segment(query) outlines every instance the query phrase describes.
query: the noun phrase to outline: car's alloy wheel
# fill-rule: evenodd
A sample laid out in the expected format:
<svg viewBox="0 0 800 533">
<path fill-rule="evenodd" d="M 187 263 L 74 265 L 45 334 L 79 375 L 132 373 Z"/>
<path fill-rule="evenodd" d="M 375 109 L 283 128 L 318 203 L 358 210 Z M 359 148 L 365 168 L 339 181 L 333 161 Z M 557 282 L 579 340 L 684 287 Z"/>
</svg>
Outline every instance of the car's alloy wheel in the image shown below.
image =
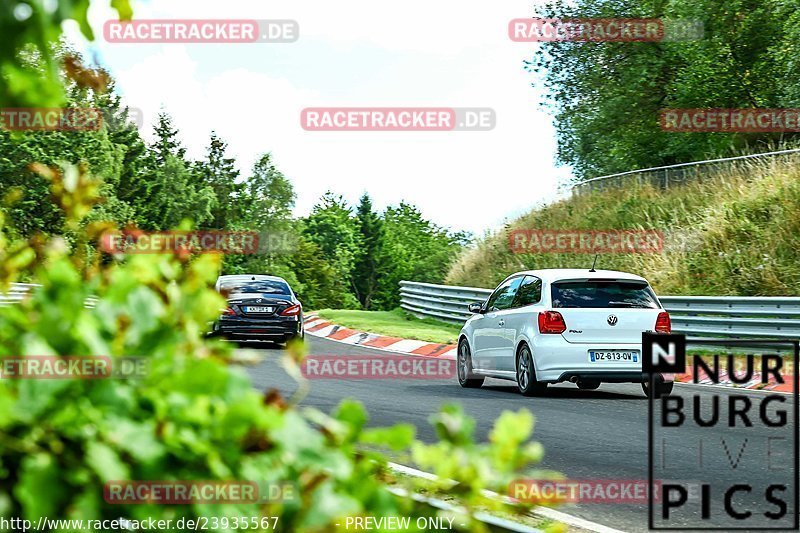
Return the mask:
<svg viewBox="0 0 800 533">
<path fill-rule="evenodd" d="M 472 366 L 470 350 L 467 341 L 462 339 L 463 340 L 459 343 L 457 363 L 457 374 L 459 383 L 462 387 L 469 388 L 479 388 L 484 382 L 485 378 L 481 377 L 474 377 L 472 370 Z"/>
<path fill-rule="evenodd" d="M 655 386 L 654 395 L 651 397 L 657 398 L 664 396 L 668 396 L 672 391 L 674 386 L 674 382 L 670 381 L 668 382 L 656 381 Z M 642 388 L 645 395 L 649 398 L 651 395 L 650 386 L 649 382 L 642 382 Z"/>
<path fill-rule="evenodd" d="M 547 383 L 537 382 L 533 361 L 530 350 L 527 345 L 523 345 L 519 352 L 517 360 L 517 383 L 519 391 L 526 396 L 533 396 L 543 393 L 547 387 Z"/>
</svg>

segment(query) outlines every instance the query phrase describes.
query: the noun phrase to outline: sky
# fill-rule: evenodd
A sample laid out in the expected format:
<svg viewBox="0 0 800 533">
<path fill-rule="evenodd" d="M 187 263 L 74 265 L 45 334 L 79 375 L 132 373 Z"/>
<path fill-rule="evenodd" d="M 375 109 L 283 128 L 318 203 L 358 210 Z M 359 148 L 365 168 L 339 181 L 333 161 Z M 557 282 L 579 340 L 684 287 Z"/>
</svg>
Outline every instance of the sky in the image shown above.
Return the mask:
<svg viewBox="0 0 800 533">
<path fill-rule="evenodd" d="M 507 30 L 510 19 L 534 16 L 531 0 L 508 0 L 496 3 L 470 0 L 408 0 L 400 4 L 361 1 L 291 0 L 215 0 L 133 1 L 134 19 L 292 19 L 299 24 L 299 37 L 294 43 L 200 44 L 168 43 L 150 44 L 105 42 L 102 30 L 104 22 L 116 16 L 105 1 L 92 0 L 89 15 L 96 37 L 88 43 L 72 25 L 65 28 L 69 40 L 91 60 L 109 69 L 126 104 L 143 110 L 143 136 L 149 140 L 157 113 L 165 109 L 173 118 L 190 158 L 203 158 L 212 129 L 227 142 L 243 176 L 248 175 L 254 161 L 264 152 L 271 152 L 279 169 L 293 182 L 297 196 L 295 215 L 306 215 L 324 192 L 330 189 L 354 203 L 367 191 L 379 210 L 403 200 L 416 205 L 429 220 L 454 230 L 468 230 L 478 235 L 561 195 L 558 185 L 568 179 L 570 170 L 555 163 L 556 140 L 551 116 L 536 103 L 542 98 L 534 75 L 524 70 L 522 62 L 533 54 L 533 44 L 511 42 Z M 302 109 L 309 107 L 489 107 L 496 112 L 496 127 L 489 131 L 320 132 L 303 130 L 300 119 Z"/>
</svg>

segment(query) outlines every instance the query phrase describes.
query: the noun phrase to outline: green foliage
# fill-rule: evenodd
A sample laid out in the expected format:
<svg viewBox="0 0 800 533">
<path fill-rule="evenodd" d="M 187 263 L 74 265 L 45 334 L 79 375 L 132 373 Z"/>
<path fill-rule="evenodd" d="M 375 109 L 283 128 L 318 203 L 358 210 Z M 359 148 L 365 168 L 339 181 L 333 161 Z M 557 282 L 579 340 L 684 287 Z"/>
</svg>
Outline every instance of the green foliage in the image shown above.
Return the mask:
<svg viewBox="0 0 800 533">
<path fill-rule="evenodd" d="M 484 239 L 461 255 L 447 275 L 447 283 L 492 288 L 513 271 L 541 268 L 589 268 L 594 257 L 589 254 L 514 254 L 509 244 L 509 232 L 516 229 L 581 230 L 626 229 L 651 229 L 661 231 L 664 237 L 663 253 L 606 253 L 599 256 L 598 268 L 627 271 L 646 276 L 661 295 L 699 295 L 790 296 L 800 292 L 800 236 L 800 176 L 797 157 L 782 161 L 747 164 L 713 179 L 663 191 L 648 187 L 632 186 L 573 197 L 533 211 L 513 221 L 501 231 Z"/>
<path fill-rule="evenodd" d="M 402 201 L 398 206 L 391 206 L 384 212 L 385 244 L 384 251 L 387 263 L 390 267 L 383 270 L 379 278 L 376 300 L 380 309 L 394 309 L 400 305 L 398 288 L 400 280 L 410 280 L 419 282 L 442 283 L 449 268 L 463 247 L 472 239 L 470 235 L 460 232 L 450 232 L 425 219 L 417 208 Z"/>
<path fill-rule="evenodd" d="M 289 265 L 300 281 L 297 291 L 298 296 L 308 309 L 317 309 L 328 306 L 339 308 L 348 308 L 357 307 L 358 303 L 344 285 L 340 276 L 329 261 L 325 259 L 319 246 L 305 237 L 300 237 L 297 242 L 297 248 L 295 252 L 289 259 Z"/>
<path fill-rule="evenodd" d="M 239 173 L 235 166 L 235 159 L 226 156 L 227 144 L 212 131 L 206 161 L 198 163 L 196 171 L 200 182 L 206 184 L 210 189 L 216 201 L 212 209 L 212 217 L 209 223 L 209 228 L 222 229 L 231 227 L 246 206 L 242 205 L 241 190 L 242 186 L 237 181 Z"/>
<path fill-rule="evenodd" d="M 62 105 L 65 99 L 65 93 L 61 78 L 60 59 L 52 52 L 52 46 L 59 41 L 61 34 L 61 24 L 68 19 L 77 22 L 83 35 L 91 41 L 94 32 L 88 22 L 87 13 L 89 5 L 88 0 L 60 0 L 54 9 L 43 1 L 25 0 L 19 2 L 6 2 L 0 12 L 0 33 L 4 37 L 0 42 L 0 108 L 11 107 L 54 107 Z M 121 19 L 130 19 L 131 11 L 128 0 L 112 0 L 110 4 L 119 14 Z M 30 57 L 35 57 L 39 61 L 31 62 Z M 86 81 L 76 74 L 75 79 Z"/>
<path fill-rule="evenodd" d="M 392 309 L 398 305 L 398 282 L 405 278 L 439 282 L 463 241 L 461 234 L 451 234 L 425 220 L 415 208 L 406 204 L 390 208 L 382 215 L 374 211 L 369 202 L 354 214 L 346 200 L 330 191 L 324 194 L 307 218 L 296 220 L 292 213 L 296 196 L 291 182 L 278 168 L 269 152 L 261 155 L 246 178 L 241 177 L 223 139 L 212 133 L 206 158 L 202 161 L 189 160 L 178 129 L 166 110 L 159 113 L 152 142 L 146 144 L 114 89 L 114 81 L 105 72 L 91 70 L 106 83 L 103 87 L 85 86 L 67 79 L 66 104 L 71 107 L 101 107 L 106 119 L 99 131 L 0 132 L 0 200 L 0 209 L 7 217 L 6 234 L 29 237 L 39 232 L 49 235 L 64 235 L 70 243 L 77 237 L 64 233 L 62 215 L 53 203 L 41 200 L 49 196 L 46 180 L 28 168 L 33 161 L 53 165 L 63 162 L 83 165 L 93 173 L 104 176 L 101 192 L 105 201 L 93 207 L 85 221 L 103 222 L 152 231 L 165 231 L 179 227 L 258 232 L 262 245 L 256 254 L 225 257 L 222 273 L 268 273 L 286 277 L 309 309 L 326 307 Z M 71 62 L 72 70 L 85 73 L 78 55 L 62 44 L 54 50 L 57 57 Z M 43 68 L 42 60 L 32 56 L 28 62 L 39 71 Z"/>
<path fill-rule="evenodd" d="M 275 165 L 271 153 L 265 153 L 255 163 L 251 174 L 244 186 L 242 205 L 240 217 L 245 227 L 254 228 L 262 228 L 269 231 L 286 231 L 289 227 L 296 196 L 291 183 Z"/>
<path fill-rule="evenodd" d="M 356 254 L 352 277 L 352 284 L 357 298 L 363 308 L 369 310 L 372 305 L 373 298 L 377 289 L 377 280 L 380 274 L 391 268 L 384 253 L 385 237 L 382 219 L 373 210 L 369 195 L 364 193 L 357 208 L 356 219 L 361 236 L 361 246 Z"/>
<path fill-rule="evenodd" d="M 322 258 L 329 264 L 334 273 L 333 282 L 337 288 L 339 304 L 327 304 L 333 307 L 358 308 L 360 304 L 352 292 L 351 281 L 355 260 L 361 249 L 362 237 L 351 209 L 341 195 L 336 195 L 330 191 L 326 191 L 308 217 L 304 218 L 302 233 L 303 237 L 315 245 L 321 252 Z"/>
<path fill-rule="evenodd" d="M 148 148 L 133 128 L 103 129 L 93 134 L 65 136 L 55 133 L 0 137 L 0 183 L 5 203 L 0 215 L 0 289 L 10 282 L 33 279 L 42 285 L 21 305 L 0 307 L 0 361 L 31 356 L 109 356 L 114 368 L 126 355 L 145 358 L 146 372 L 131 379 L 0 379 L 0 518 L 155 519 L 276 516 L 283 531 L 324 531 L 334 529 L 344 516 L 435 515 L 438 511 L 390 491 L 385 459 L 375 448 L 385 447 L 417 458 L 424 465 L 441 452 L 481 467 L 476 474 L 446 462 L 454 479 L 468 487 L 464 504 L 508 507 L 486 498 L 481 488 L 505 489 L 498 484 L 540 458 L 528 444 L 530 423 L 499 423 L 488 445 L 477 446 L 463 429 L 473 424 L 452 407 L 435 420 L 442 442 L 428 446 L 417 442 L 410 426 L 366 429 L 368 418 L 361 405 L 345 399 L 331 415 L 286 404 L 273 390 L 264 396 L 253 389 L 244 371 L 230 364 L 230 345 L 204 339 L 203 334 L 225 301 L 212 288 L 221 266 L 217 256 L 153 255 L 133 256 L 120 263 L 91 252 L 91 246 L 111 225 L 106 218 L 118 211 L 118 220 L 161 229 L 188 214 L 196 223 L 222 227 L 236 223 L 239 186 L 223 142 L 214 136 L 206 164 L 189 165 L 164 117 L 156 130 L 160 145 Z M 74 59 L 64 62 L 77 90 L 65 91 L 49 47 L 60 37 L 60 23 L 68 17 L 78 21 L 85 36 L 93 37 L 85 15 L 89 2 L 64 0 L 52 11 L 39 2 L 18 2 L 31 13 L 0 12 L 4 40 L 0 50 L 0 105 L 54 106 L 87 98 L 107 105 L 115 117 L 126 116 L 116 97 L 106 95 L 102 73 L 85 71 Z M 106 481 L 123 480 L 253 480 L 262 485 L 288 481 L 298 488 L 299 498 L 253 504 L 180 505 L 109 505 L 102 496 Z M 284 365 L 295 376 L 302 349 L 288 350 Z M 123 19 L 132 15 L 127 0 L 111 0 Z M 473 531 L 483 529 L 467 515 L 462 520 Z M 95 307 L 84 307 L 87 296 L 98 297 Z M 105 182 L 92 177 L 88 171 L 106 173 Z M 306 258 L 317 251 L 309 245 L 303 250 Z M 46 165 L 58 161 L 70 162 L 61 168 Z M 29 63 L 20 59 L 26 46 Z M 215 194 L 207 196 L 203 183 Z M 519 451 L 501 450 L 514 445 Z"/>
<path fill-rule="evenodd" d="M 303 235 L 320 249 L 323 257 L 333 269 L 347 308 L 390 310 L 399 306 L 399 281 L 406 279 L 425 282 L 440 283 L 460 250 L 470 239 L 469 235 L 459 232 L 450 232 L 425 219 L 418 209 L 404 202 L 396 206 L 389 206 L 380 216 L 374 212 L 368 196 L 362 198 L 355 215 L 342 197 L 329 192 L 325 193 L 310 215 L 304 220 Z M 343 307 L 333 302 L 326 302 L 327 307 Z M 355 300 L 353 293 L 360 299 Z"/>
<path fill-rule="evenodd" d="M 698 160 L 743 151 L 757 151 L 778 143 L 798 140 L 797 134 L 751 133 L 677 133 L 662 131 L 659 122 L 659 111 L 670 108 L 796 108 L 800 102 L 796 81 L 799 67 L 796 58 L 800 52 L 797 4 L 783 0 L 754 1 L 750 0 L 582 0 L 575 2 L 553 0 L 540 8 L 538 15 L 549 18 L 656 18 L 696 21 L 704 23 L 704 35 L 699 39 L 673 42 L 617 43 L 611 42 L 591 43 L 567 42 L 542 44 L 525 67 L 541 77 L 549 93 L 545 105 L 554 111 L 559 144 L 558 153 L 560 161 L 572 166 L 578 179 L 648 167 Z"/>
<path fill-rule="evenodd" d="M 88 261 L 56 240 L 38 237 L 29 242 L 0 239 L 0 281 L 6 283 L 29 275 L 43 285 L 19 306 L 0 307 L 0 360 L 35 355 L 110 356 L 113 369 L 125 356 L 137 356 L 146 359 L 146 371 L 129 379 L 0 379 L 0 478 L 0 517 L 106 519 L 124 516 L 132 520 L 194 518 L 249 517 L 277 516 L 279 531 L 331 531 L 347 516 L 434 516 L 440 511 L 397 494 L 397 487 L 416 488 L 412 482 L 392 478 L 380 449 L 384 448 L 448 477 L 467 508 L 455 523 L 480 532 L 484 526 L 472 520 L 469 510 L 479 506 L 519 513 L 525 506 L 508 505 L 485 495 L 484 488 L 504 492 L 510 479 L 530 474 L 527 469 L 541 459 L 541 446 L 531 442 L 532 418 L 528 411 L 502 414 L 485 445 L 474 443 L 473 422 L 455 407 L 447 407 L 432 420 L 440 441 L 429 445 L 416 441 L 413 427 L 367 428 L 368 416 L 359 403 L 345 399 L 332 414 L 288 404 L 273 390 L 264 395 L 253 389 L 244 370 L 229 363 L 231 345 L 204 339 L 203 332 L 225 301 L 212 289 L 221 264 L 217 256 L 138 255 L 121 262 Z M 103 499 L 103 486 L 111 480 L 251 480 L 263 488 L 273 483 L 289 483 L 298 489 L 297 498 L 246 504 L 112 505 Z M 77 168 L 53 169 L 36 167 L 51 182 L 54 201 L 63 208 L 67 228 L 82 227 L 81 217 L 90 212 L 101 184 Z M 284 353 L 284 366 L 295 376 L 302 349 L 294 348 Z M 83 239 L 95 239 L 103 229 L 90 224 Z M 89 295 L 99 298 L 95 307 L 87 309 L 83 304 Z M 220 526 L 217 531 L 234 531 L 234 527 Z"/>
</svg>

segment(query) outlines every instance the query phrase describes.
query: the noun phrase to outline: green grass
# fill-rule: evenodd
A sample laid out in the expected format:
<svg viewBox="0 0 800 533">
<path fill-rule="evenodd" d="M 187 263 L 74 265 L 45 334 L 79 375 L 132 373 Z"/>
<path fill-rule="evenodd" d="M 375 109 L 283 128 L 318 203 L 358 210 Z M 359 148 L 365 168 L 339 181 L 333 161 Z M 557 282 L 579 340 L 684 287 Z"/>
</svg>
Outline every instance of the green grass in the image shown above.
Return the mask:
<svg viewBox="0 0 800 533">
<path fill-rule="evenodd" d="M 780 296 L 800 294 L 800 157 L 787 158 L 742 164 L 714 177 L 664 191 L 649 186 L 632 183 L 617 189 L 571 197 L 532 211 L 507 224 L 510 229 L 593 230 L 622 229 L 651 229 L 663 231 L 665 239 L 663 253 L 609 253 L 599 255 L 598 268 L 627 271 L 645 276 L 660 295 L 705 295 Z M 479 241 L 475 246 L 464 251 L 451 268 L 446 279 L 447 284 L 483 287 L 494 287 L 511 272 L 536 268 L 589 268 L 594 257 L 590 254 L 511 253 L 508 230 L 504 229 Z"/>
<path fill-rule="evenodd" d="M 446 344 L 455 344 L 462 325 L 451 324 L 433 319 L 419 319 L 400 309 L 388 311 L 337 310 L 323 309 L 316 314 L 332 322 L 352 329 L 396 337 Z"/>
</svg>

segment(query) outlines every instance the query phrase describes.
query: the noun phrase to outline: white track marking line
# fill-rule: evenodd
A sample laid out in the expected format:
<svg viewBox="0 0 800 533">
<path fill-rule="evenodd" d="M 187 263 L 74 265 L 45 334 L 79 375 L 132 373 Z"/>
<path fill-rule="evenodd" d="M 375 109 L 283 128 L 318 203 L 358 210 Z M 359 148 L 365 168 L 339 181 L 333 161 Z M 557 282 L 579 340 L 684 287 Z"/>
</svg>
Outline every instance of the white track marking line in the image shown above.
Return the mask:
<svg viewBox="0 0 800 533">
<path fill-rule="evenodd" d="M 597 533 L 626 533 L 623 531 L 619 530 L 553 509 L 539 506 L 534 508 L 533 512 L 546 518 L 558 521 L 571 526 L 580 528 Z M 431 481 L 435 481 L 439 478 L 434 474 L 426 472 L 404 465 L 388 462 L 389 468 L 397 472 L 411 476 L 426 479 Z M 500 498 L 511 501 L 507 496 L 503 496 L 491 491 L 485 491 L 487 496 Z"/>
</svg>

